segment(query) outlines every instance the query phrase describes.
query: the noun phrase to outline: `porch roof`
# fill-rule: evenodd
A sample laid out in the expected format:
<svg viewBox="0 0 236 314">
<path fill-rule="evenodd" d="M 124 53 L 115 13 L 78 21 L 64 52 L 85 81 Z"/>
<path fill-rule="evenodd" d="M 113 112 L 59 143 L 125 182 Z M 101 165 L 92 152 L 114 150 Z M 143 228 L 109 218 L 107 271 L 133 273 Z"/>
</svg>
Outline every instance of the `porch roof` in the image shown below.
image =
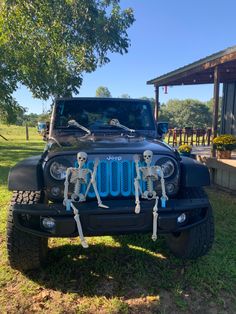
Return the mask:
<svg viewBox="0 0 236 314">
<path fill-rule="evenodd" d="M 219 83 L 224 83 L 234 81 L 236 81 L 236 46 L 231 47 L 213 54 L 199 60 L 170 72 L 155 78 L 146 82 L 150 85 L 161 86 L 190 85 L 201 84 L 214 84 L 214 70 L 217 65 L 219 73 Z"/>
</svg>

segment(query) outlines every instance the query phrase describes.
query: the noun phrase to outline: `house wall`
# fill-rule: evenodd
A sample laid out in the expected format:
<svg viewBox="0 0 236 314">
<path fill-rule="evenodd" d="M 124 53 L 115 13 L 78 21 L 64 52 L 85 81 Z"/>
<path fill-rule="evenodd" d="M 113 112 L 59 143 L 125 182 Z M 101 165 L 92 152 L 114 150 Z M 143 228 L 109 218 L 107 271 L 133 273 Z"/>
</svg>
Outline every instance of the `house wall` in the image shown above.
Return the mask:
<svg viewBox="0 0 236 314">
<path fill-rule="evenodd" d="M 236 116 L 236 82 L 231 82 L 233 83 L 224 83 L 223 86 L 223 97 L 222 104 L 221 125 L 221 134 L 231 134 L 236 135 L 236 120 L 235 122 Z"/>
</svg>

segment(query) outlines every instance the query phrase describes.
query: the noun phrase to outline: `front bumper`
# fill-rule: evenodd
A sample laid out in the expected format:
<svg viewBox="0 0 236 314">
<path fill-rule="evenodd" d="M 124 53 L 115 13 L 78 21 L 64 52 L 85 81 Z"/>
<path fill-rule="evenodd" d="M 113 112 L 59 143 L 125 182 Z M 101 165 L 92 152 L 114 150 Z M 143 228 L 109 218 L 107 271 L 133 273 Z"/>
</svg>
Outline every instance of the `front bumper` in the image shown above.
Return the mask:
<svg viewBox="0 0 236 314">
<path fill-rule="evenodd" d="M 83 232 L 85 236 L 93 236 L 112 235 L 136 233 L 147 233 L 152 231 L 153 223 L 153 216 L 152 211 L 154 205 L 154 201 L 142 201 L 140 214 L 134 214 L 134 200 L 108 200 L 103 202 L 110 207 L 108 209 L 104 209 L 97 207 L 97 202 L 93 201 L 83 203 L 75 204 L 79 211 Z M 13 217 L 15 226 L 22 231 L 44 237 L 73 237 L 78 235 L 76 224 L 71 211 L 68 212 L 62 204 L 34 204 L 30 205 L 22 204 L 15 204 L 13 207 Z M 158 208 L 158 233 L 163 233 L 178 232 L 195 226 L 203 222 L 206 218 L 207 211 L 209 206 L 209 200 L 205 199 L 176 199 L 167 201 L 167 208 Z M 55 226 L 51 229 L 44 228 L 42 220 L 49 217 L 55 222 Z M 186 219 L 183 223 L 178 223 L 177 219 L 182 213 L 186 213 Z"/>
</svg>

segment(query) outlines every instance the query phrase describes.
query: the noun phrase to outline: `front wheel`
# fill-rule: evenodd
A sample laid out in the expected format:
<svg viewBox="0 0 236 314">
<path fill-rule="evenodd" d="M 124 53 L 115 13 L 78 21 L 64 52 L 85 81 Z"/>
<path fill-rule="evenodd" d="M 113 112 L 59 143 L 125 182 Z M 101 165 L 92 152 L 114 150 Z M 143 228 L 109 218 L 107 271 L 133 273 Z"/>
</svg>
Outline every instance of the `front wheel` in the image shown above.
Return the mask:
<svg viewBox="0 0 236 314">
<path fill-rule="evenodd" d="M 206 220 L 202 223 L 190 229 L 180 232 L 170 234 L 166 236 L 166 241 L 168 246 L 173 254 L 178 257 L 185 259 L 195 259 L 201 256 L 206 255 L 211 248 L 214 240 L 214 221 L 212 209 L 210 205 L 207 209 L 206 216 Z M 202 189 L 198 188 L 193 191 L 186 191 L 185 197 L 187 194 L 190 198 L 194 198 L 205 195 Z"/>
<path fill-rule="evenodd" d="M 38 268 L 45 262 L 47 254 L 48 242 L 47 238 L 44 238 L 27 233 L 24 232 L 16 228 L 14 224 L 12 212 L 12 205 L 17 204 L 34 204 L 43 202 L 43 193 L 39 191 L 15 191 L 13 194 L 11 205 L 9 208 L 8 216 L 7 229 L 7 246 L 8 256 L 9 262 L 12 268 L 22 271 L 24 271 Z"/>
</svg>

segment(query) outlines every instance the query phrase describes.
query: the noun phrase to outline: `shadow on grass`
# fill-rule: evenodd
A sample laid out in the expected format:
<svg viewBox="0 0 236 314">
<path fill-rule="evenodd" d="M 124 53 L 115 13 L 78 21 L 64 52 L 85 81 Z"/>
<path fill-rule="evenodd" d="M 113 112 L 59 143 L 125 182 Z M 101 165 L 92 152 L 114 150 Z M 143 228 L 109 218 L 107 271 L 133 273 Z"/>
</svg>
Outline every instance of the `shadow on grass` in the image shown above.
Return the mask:
<svg viewBox="0 0 236 314">
<path fill-rule="evenodd" d="M 160 289 L 168 289 L 174 286 L 177 278 L 179 277 L 180 271 L 184 266 L 183 262 L 177 260 L 167 255 L 163 239 L 159 239 L 158 243 L 154 243 L 150 240 L 150 236 L 125 236 L 121 237 L 121 246 L 107 246 L 100 244 L 90 245 L 89 249 L 85 250 L 79 245 L 66 245 L 56 248 L 50 249 L 47 265 L 43 270 L 25 273 L 27 277 L 45 287 L 55 290 L 59 290 L 63 292 L 75 292 L 82 296 L 99 296 L 112 297 L 116 296 L 120 297 L 129 298 L 139 297 L 147 295 L 158 294 Z"/>
</svg>

